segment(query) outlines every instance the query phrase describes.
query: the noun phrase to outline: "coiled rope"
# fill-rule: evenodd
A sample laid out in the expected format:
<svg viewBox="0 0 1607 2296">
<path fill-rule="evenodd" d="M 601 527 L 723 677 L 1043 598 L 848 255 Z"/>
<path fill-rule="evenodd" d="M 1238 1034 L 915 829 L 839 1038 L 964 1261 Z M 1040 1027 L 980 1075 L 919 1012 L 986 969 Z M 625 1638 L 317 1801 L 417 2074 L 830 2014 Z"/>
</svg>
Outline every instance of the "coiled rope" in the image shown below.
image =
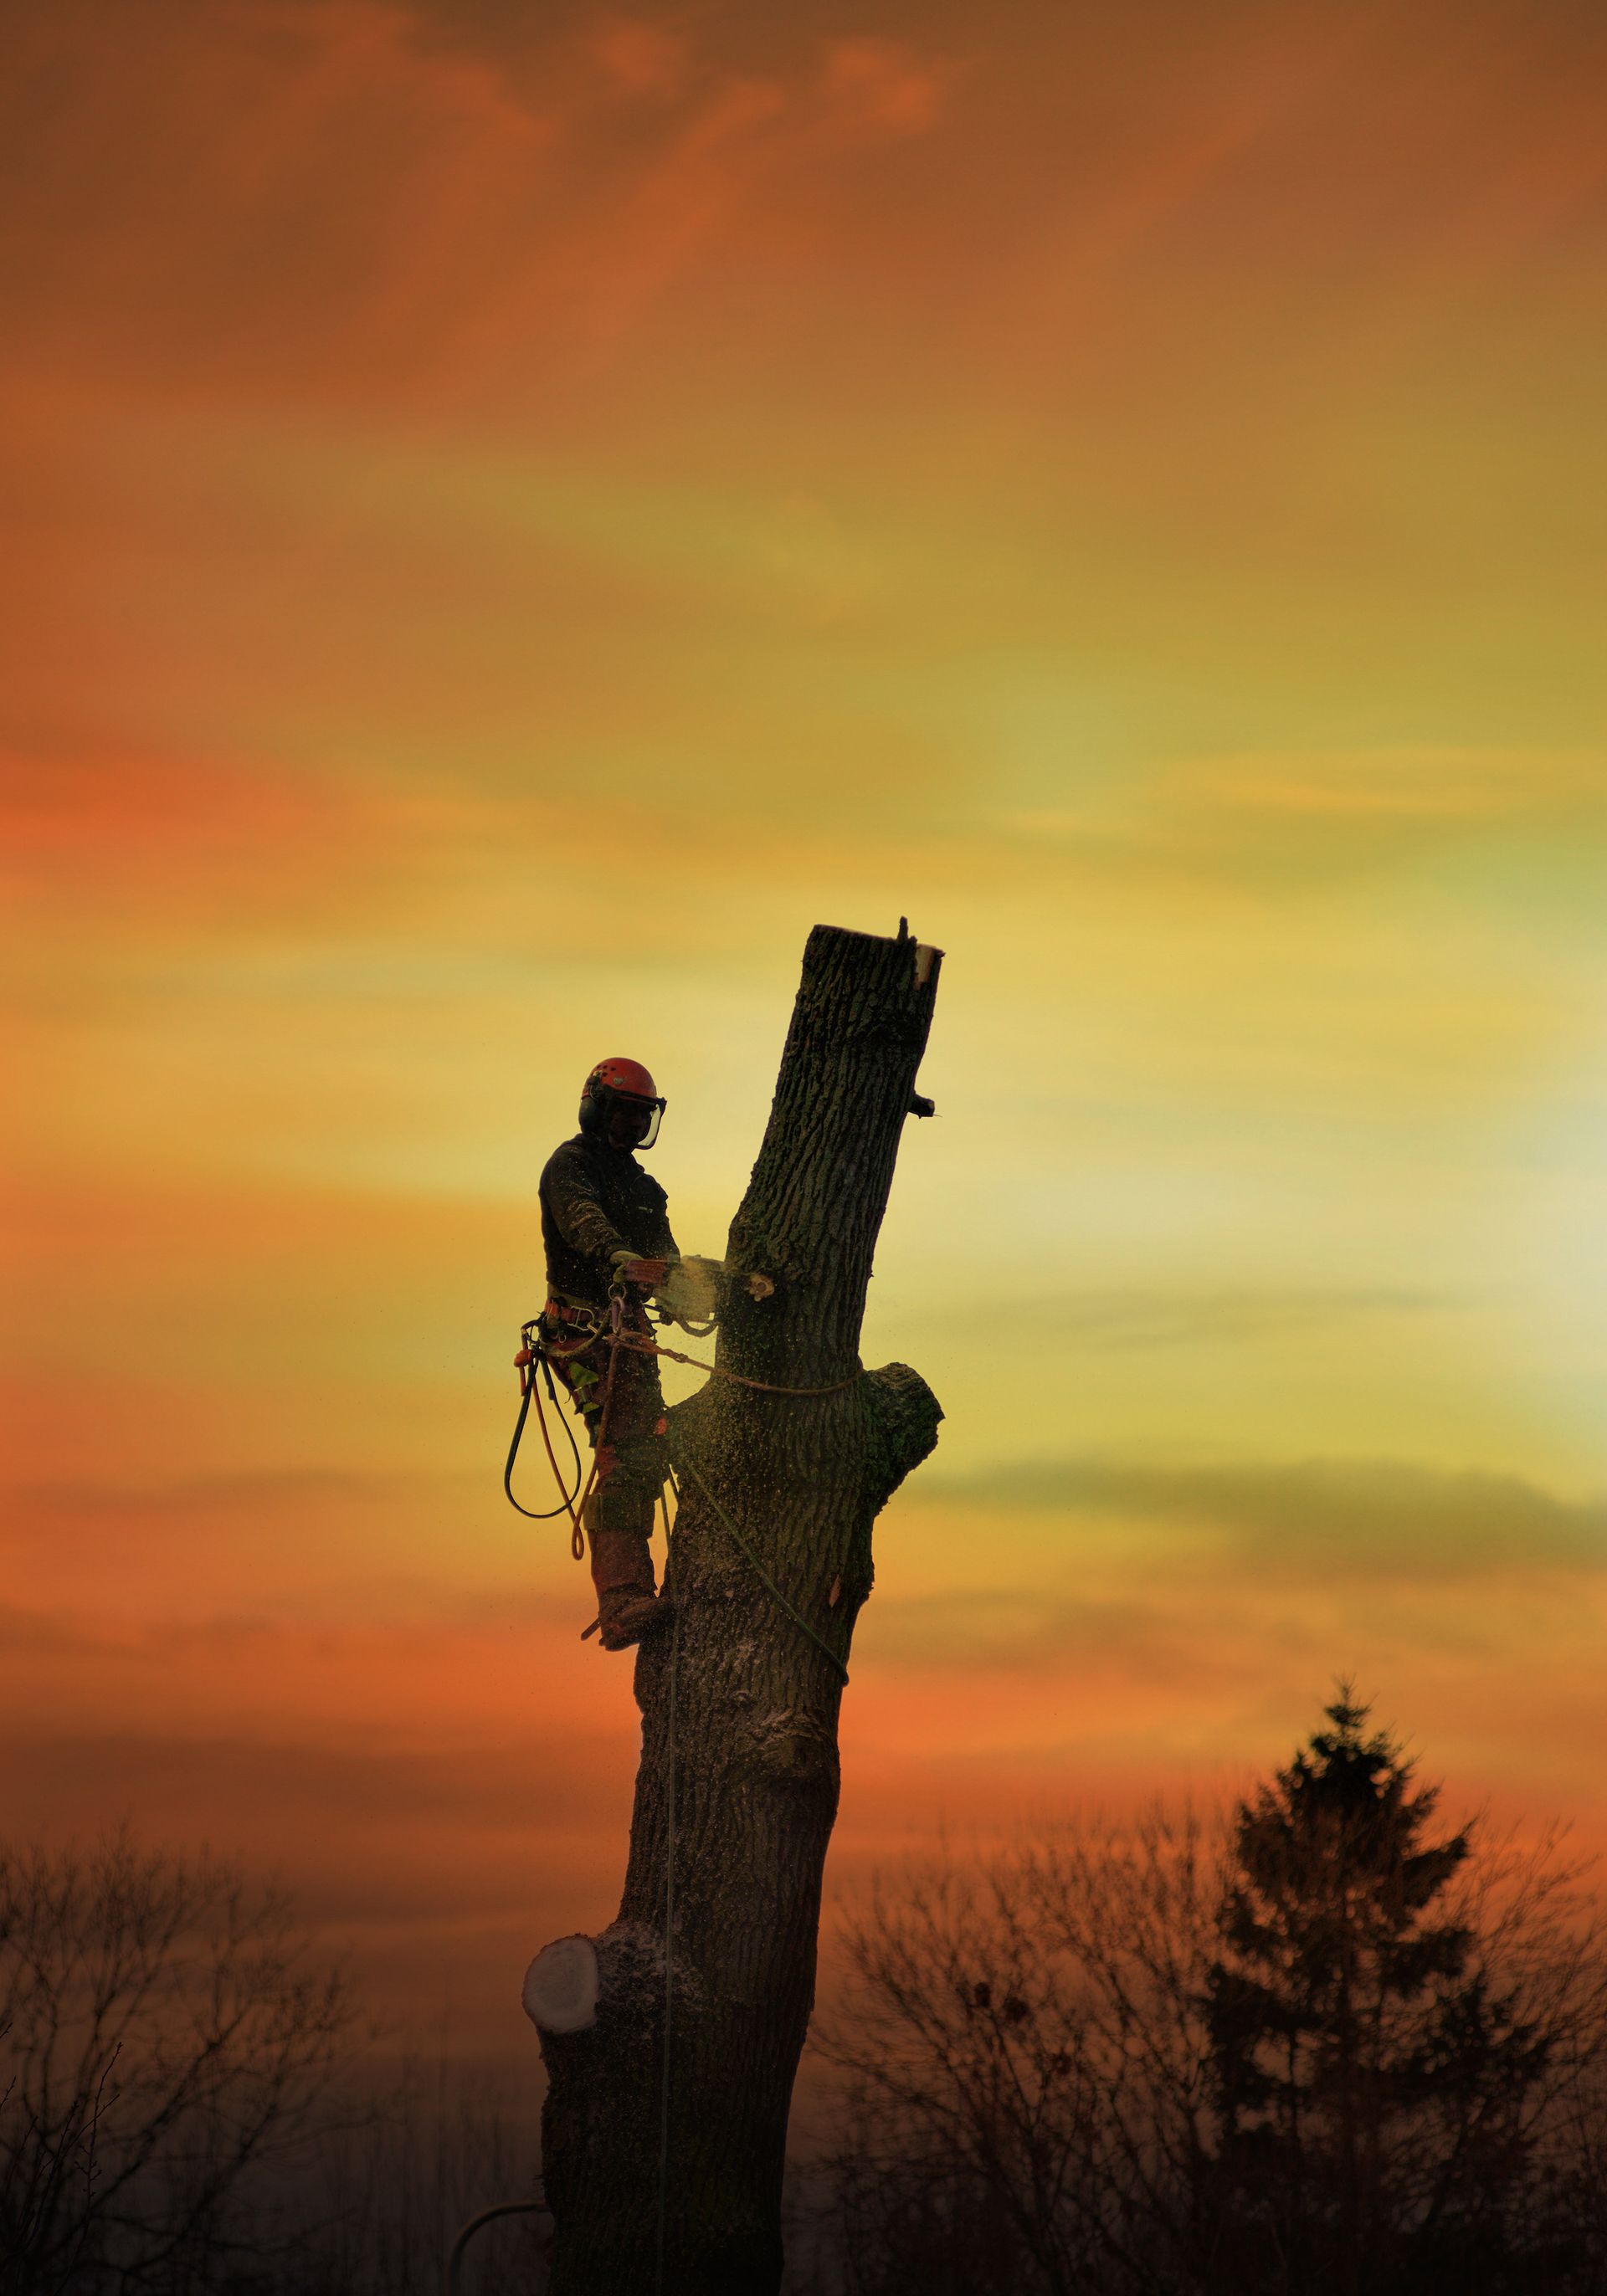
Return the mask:
<svg viewBox="0 0 1607 2296">
<path fill-rule="evenodd" d="M 551 1400 L 557 1410 L 556 1392 L 545 1353 L 536 1356 L 532 1350 L 527 1366 L 521 1364 L 521 1404 L 505 1466 L 503 1481 L 506 1496 L 517 1513 L 532 1521 L 547 1521 L 566 1511 L 573 1521 L 574 1501 L 570 1495 L 566 1478 L 557 1465 L 538 1390 L 537 1369 L 545 1378 Z M 512 1488 L 513 1472 L 532 1398 L 537 1402 L 538 1422 L 560 1496 L 558 1505 L 548 1511 L 528 1510 L 516 1499 Z M 583 1478 L 579 1451 L 573 1431 L 560 1414 L 560 1423 L 573 1454 L 577 1496 Z"/>
</svg>

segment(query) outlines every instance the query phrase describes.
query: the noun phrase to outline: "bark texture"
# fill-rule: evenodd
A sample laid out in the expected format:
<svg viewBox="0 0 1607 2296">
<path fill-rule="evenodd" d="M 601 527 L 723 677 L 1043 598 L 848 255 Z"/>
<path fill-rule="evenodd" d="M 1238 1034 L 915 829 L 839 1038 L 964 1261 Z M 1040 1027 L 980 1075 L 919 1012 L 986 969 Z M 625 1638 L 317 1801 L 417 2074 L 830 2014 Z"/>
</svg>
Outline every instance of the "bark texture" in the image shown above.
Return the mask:
<svg viewBox="0 0 1607 2296">
<path fill-rule="evenodd" d="M 551 2083 L 544 2120 L 545 2186 L 555 2220 L 554 2296 L 772 2296 L 780 2281 L 780 2187 L 791 2091 L 812 2003 L 822 1870 L 838 1799 L 837 1713 L 854 1620 L 872 1585 L 872 1522 L 898 1482 L 934 1447 L 941 1411 L 928 1387 L 906 1365 L 861 1371 L 856 1354 L 871 1262 L 935 996 L 939 954 L 915 942 L 818 927 L 811 935 L 766 1136 L 729 1239 L 728 1266 L 773 1278 L 775 1295 L 755 1303 L 735 1279 L 715 1359 L 725 1369 L 789 1387 L 845 1387 L 811 1399 L 762 1395 L 715 1378 L 670 1415 L 682 1499 L 666 1577 L 678 1626 L 639 1653 L 635 1679 L 644 1732 L 623 1897 L 617 1921 L 597 1939 L 597 2021 L 582 2031 L 541 2034 Z M 666 1872 L 673 1833 L 668 2111 L 664 2112 Z M 828 1650 L 811 1639 L 764 1588 L 754 1561 Z M 666 2206 L 660 2225 L 660 2141 L 667 2144 Z"/>
</svg>

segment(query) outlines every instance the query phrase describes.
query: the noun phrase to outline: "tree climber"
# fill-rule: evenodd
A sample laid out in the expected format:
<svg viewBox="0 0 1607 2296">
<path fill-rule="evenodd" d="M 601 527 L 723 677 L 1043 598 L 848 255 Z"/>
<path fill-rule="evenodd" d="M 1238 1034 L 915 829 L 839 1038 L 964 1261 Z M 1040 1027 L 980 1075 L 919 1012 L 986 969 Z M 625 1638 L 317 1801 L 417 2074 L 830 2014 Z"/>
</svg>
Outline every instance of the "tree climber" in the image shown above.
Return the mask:
<svg viewBox="0 0 1607 2296">
<path fill-rule="evenodd" d="M 586 1336 L 608 1324 L 611 1291 L 623 1292 L 623 1327 L 647 1336 L 647 1297 L 663 1287 L 673 1312 L 680 1254 L 668 1221 L 666 1192 L 635 1160 L 655 1141 L 665 1104 L 647 1069 L 633 1060 L 614 1057 L 597 1063 L 581 1087 L 578 1134 L 556 1150 L 542 1170 L 540 1192 L 548 1292 L 541 1324 L 550 1363 L 580 1409 L 597 1456 L 594 1482 L 583 1511 L 597 1602 L 601 1647 L 614 1652 L 634 1644 L 668 1617 L 669 1604 L 658 1595 L 648 1540 L 667 1469 L 665 1409 L 655 1357 Z M 612 1351 L 614 1360 L 605 1426 L 603 1414 Z"/>
</svg>

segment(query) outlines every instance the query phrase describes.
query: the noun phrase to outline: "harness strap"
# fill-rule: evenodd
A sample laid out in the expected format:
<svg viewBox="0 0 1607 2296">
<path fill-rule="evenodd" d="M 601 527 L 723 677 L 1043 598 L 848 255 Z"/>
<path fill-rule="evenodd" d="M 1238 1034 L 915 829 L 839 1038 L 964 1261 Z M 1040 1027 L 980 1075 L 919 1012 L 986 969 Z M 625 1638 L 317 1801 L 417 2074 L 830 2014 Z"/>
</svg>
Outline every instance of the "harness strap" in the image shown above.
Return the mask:
<svg viewBox="0 0 1607 2296">
<path fill-rule="evenodd" d="M 741 1374 L 653 1341 L 646 1333 L 625 1327 L 623 1289 L 616 1288 L 610 1297 L 607 1328 L 599 1328 L 595 1308 L 548 1299 L 542 1316 L 521 1326 L 522 1347 L 515 1360 L 520 1377 L 521 1406 L 504 1470 L 504 1488 L 510 1504 L 526 1519 L 544 1521 L 565 1512 L 572 1524 L 571 1553 L 577 1561 L 585 1557 L 582 1511 L 597 1480 L 608 1423 L 619 1351 L 622 1347 L 640 1355 L 664 1357 L 760 1393 L 816 1399 L 845 1391 L 863 1374 L 861 1365 L 842 1381 L 825 1386 L 790 1387 Z M 543 1441 L 561 1496 L 561 1505 L 543 1512 L 525 1509 L 513 1494 L 512 1477 L 540 1368 L 556 1412 L 558 1406 L 550 1365 L 584 1355 L 601 1342 L 610 1351 L 590 1470 L 584 1477 L 575 1436 L 561 1411 L 558 1417 L 572 1447 L 578 1492 L 573 1500 L 554 1452 L 540 1394 L 534 1396 Z M 557 1348 L 541 1332 L 542 1322 L 549 1316 L 582 1332 L 577 1345 Z M 840 1669 L 842 1663 L 766 1578 L 771 1595 Z M 705 1495 L 746 1553 L 746 1544 L 705 1489 Z M 749 1553 L 754 1568 L 763 1577 L 762 1569 Z"/>
</svg>

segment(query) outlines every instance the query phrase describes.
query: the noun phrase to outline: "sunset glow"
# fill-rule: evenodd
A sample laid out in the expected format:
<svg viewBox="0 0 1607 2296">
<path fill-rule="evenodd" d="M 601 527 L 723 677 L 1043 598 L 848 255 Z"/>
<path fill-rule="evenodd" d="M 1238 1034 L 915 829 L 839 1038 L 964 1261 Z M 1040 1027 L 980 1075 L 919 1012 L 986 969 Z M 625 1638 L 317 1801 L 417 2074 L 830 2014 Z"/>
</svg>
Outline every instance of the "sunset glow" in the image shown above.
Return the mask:
<svg viewBox="0 0 1607 2296">
<path fill-rule="evenodd" d="M 1607 1562 L 1607 647 L 1603 646 L 1607 33 L 1572 5 L 1041 8 L 439 7 L 428 0 L 55 0 L 6 21 L 4 712 L 8 953 L 11 1530 L 0 1621 L 7 1824 L 89 1829 L 115 1816 L 283 1867 L 308 1910 L 355 1940 L 384 2001 L 515 2053 L 518 1975 L 535 1945 L 613 1911 L 637 1743 L 628 1665 L 577 1639 L 591 1611 L 563 1536 L 515 1518 L 500 1496 L 518 1324 L 542 1298 L 534 1180 L 602 1054 L 647 1060 L 671 1103 L 655 1159 L 684 1246 L 718 1254 L 762 1132 L 808 927 L 912 928 L 948 953 L 923 1082 L 939 1117 L 909 1128 L 872 1287 L 864 1360 L 914 1362 L 945 1406 L 940 1448 L 887 1511 L 844 1713 L 845 1797 L 828 1890 L 950 1828 L 1240 1783 L 1284 1756 L 1345 1674 L 1464 1804 L 1607 1830 L 1600 1759 Z"/>
</svg>

